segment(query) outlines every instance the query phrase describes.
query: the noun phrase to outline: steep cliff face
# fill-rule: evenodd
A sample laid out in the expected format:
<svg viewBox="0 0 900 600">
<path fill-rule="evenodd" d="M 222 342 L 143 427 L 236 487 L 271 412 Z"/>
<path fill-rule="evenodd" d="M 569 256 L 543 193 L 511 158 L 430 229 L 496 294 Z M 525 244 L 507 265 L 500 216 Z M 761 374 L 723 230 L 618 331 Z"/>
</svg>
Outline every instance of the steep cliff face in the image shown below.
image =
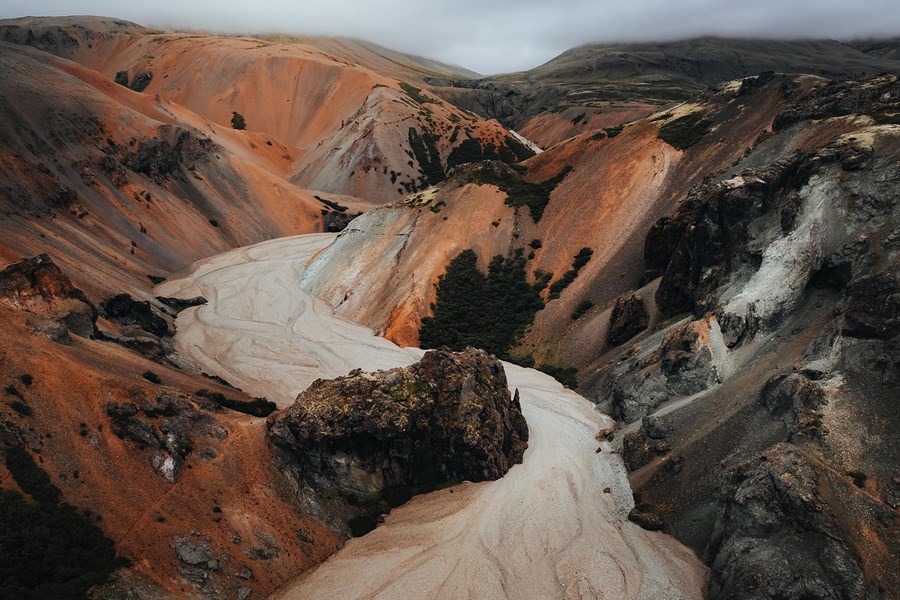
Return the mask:
<svg viewBox="0 0 900 600">
<path fill-rule="evenodd" d="M 415 493 L 466 480 L 476 482 L 501 478 L 514 464 L 521 463 L 529 433 L 517 397 L 511 397 L 501 362 L 482 351 L 470 349 L 463 352 L 431 351 L 410 367 L 367 373 L 352 371 L 348 376 L 330 380 L 318 380 L 300 394 L 292 407 L 269 418 L 268 433 L 282 469 L 303 494 L 316 496 L 331 520 L 345 521 L 356 536 L 374 527 L 379 516 Z"/>
<path fill-rule="evenodd" d="M 895 597 L 900 587 L 895 570 L 887 566 L 900 548 L 897 532 L 897 449 L 892 441 L 899 423 L 892 390 L 897 380 L 897 291 L 900 133 L 895 125 L 878 124 L 900 99 L 896 78 L 885 77 L 831 85 L 833 93 L 816 93 L 800 98 L 775 120 L 783 135 L 797 135 L 795 116 L 865 113 L 870 117 L 850 116 L 857 128 L 816 147 L 779 157 L 772 151 L 778 137 L 763 142 L 732 170 L 695 188 L 672 217 L 660 220 L 647 234 L 645 250 L 646 280 L 659 278 L 654 297 L 661 320 L 648 332 L 626 343 L 585 380 L 585 390 L 604 408 L 626 422 L 623 448 L 641 510 L 705 556 L 712 569 L 711 598 L 822 598 Z"/>
</svg>

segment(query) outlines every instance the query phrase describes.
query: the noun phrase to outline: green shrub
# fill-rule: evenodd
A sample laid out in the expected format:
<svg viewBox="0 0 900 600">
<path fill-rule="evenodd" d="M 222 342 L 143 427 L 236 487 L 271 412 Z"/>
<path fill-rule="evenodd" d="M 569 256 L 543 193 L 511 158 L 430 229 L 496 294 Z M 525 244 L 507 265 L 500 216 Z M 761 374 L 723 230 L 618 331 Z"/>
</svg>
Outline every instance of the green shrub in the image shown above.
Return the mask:
<svg viewBox="0 0 900 600">
<path fill-rule="evenodd" d="M 317 195 L 314 195 L 314 198 L 325 205 L 334 210 L 338 212 L 346 212 L 349 208 L 334 201 L 321 197 Z"/>
<path fill-rule="evenodd" d="M 567 166 L 555 176 L 540 183 L 531 183 L 514 170 L 510 169 L 499 170 L 486 166 L 476 170 L 473 175 L 473 182 L 479 185 L 493 185 L 508 195 L 505 204 L 516 207 L 528 206 L 532 218 L 535 223 L 539 221 L 550 199 L 550 194 L 572 169 L 571 165 Z"/>
<path fill-rule="evenodd" d="M 26 403 L 21 400 L 16 399 L 9 403 L 10 407 L 19 414 L 23 416 L 31 416 L 33 412 L 32 408 Z"/>
<path fill-rule="evenodd" d="M 593 308 L 594 304 L 591 300 L 582 300 L 573 312 L 571 316 L 572 320 L 577 320 L 592 308 Z"/>
<path fill-rule="evenodd" d="M 196 392 L 196 395 L 211 400 L 220 406 L 246 414 L 258 417 L 267 417 L 277 409 L 277 405 L 273 402 L 269 401 L 265 398 L 254 398 L 254 400 L 248 402 L 230 399 L 218 392 L 214 392 L 207 389 L 201 389 Z"/>
<path fill-rule="evenodd" d="M 244 117 L 239 112 L 233 111 L 231 122 L 232 127 L 237 130 L 244 130 L 246 127 L 246 123 Z"/>
<path fill-rule="evenodd" d="M 602 131 L 610 138 L 614 138 L 622 132 L 624 128 L 624 124 L 619 125 L 606 128 Z"/>
<path fill-rule="evenodd" d="M 505 359 L 510 349 L 533 321 L 535 313 L 544 307 L 539 295 L 526 281 L 525 262 L 522 251 L 518 250 L 508 257 L 496 256 L 490 262 L 487 274 L 481 273 L 477 266 L 477 255 L 470 249 L 462 252 L 449 263 L 445 273 L 438 280 L 436 301 L 432 306 L 434 316 L 423 319 L 419 335 L 421 348 L 447 347 L 458 352 L 469 346 L 483 349 Z"/>
<path fill-rule="evenodd" d="M 577 369 L 570 367 L 565 368 L 548 364 L 542 364 L 537 367 L 539 371 L 551 376 L 564 386 L 571 389 L 575 389 L 578 387 L 577 376 Z"/>
<path fill-rule="evenodd" d="M 67 600 L 85 598 L 90 587 L 104 583 L 115 569 L 128 564 L 127 560 L 116 556 L 114 545 L 90 519 L 90 513 L 60 502 L 60 492 L 52 483 L 47 473 L 36 464 L 27 451 L 18 447 L 7 447 L 5 454 L 6 465 L 19 487 L 34 499 L 30 502 L 19 492 L 0 489 L 0 571 L 3 597 L 34 600 L 48 598 Z"/>
<path fill-rule="evenodd" d="M 24 396 L 22 394 L 15 385 L 10 384 L 5 387 L 4 390 L 6 394 L 17 397 L 24 400 Z"/>
<path fill-rule="evenodd" d="M 665 123 L 659 128 L 658 137 L 673 147 L 681 150 L 685 150 L 691 147 L 701 140 L 708 133 L 712 123 L 710 120 L 704 119 L 702 113 L 692 113 Z"/>
<path fill-rule="evenodd" d="M 546 272 L 542 270 L 538 269 L 534 273 L 535 282 L 533 285 L 533 289 L 539 293 L 545 289 L 549 283 L 552 278 L 552 273 Z"/>
<path fill-rule="evenodd" d="M 161 380 L 159 376 L 155 373 L 147 369 L 142 375 L 143 378 L 148 381 L 155 384 L 160 384 Z"/>
<path fill-rule="evenodd" d="M 576 279 L 581 269 L 590 261 L 593 251 L 589 248 L 582 248 L 573 259 L 572 268 L 550 286 L 549 297 L 551 300 L 559 298 L 562 291 Z"/>
<path fill-rule="evenodd" d="M 864 488 L 866 481 L 868 477 L 866 473 L 858 470 L 848 471 L 847 475 L 851 477 L 855 485 L 860 489 Z"/>
<path fill-rule="evenodd" d="M 586 116 L 585 113 L 581 113 L 574 117 L 571 121 L 571 122 L 573 126 L 577 126 L 584 118 Z"/>
<path fill-rule="evenodd" d="M 436 101 L 423 93 L 421 89 L 406 82 L 400 82 L 400 87 L 412 100 L 419 104 L 436 103 Z"/>
<path fill-rule="evenodd" d="M 30 387 L 33 383 L 33 376 L 27 373 L 23 373 L 25 374 L 21 374 L 19 378 L 21 382 L 25 385 Z"/>
<path fill-rule="evenodd" d="M 448 169 L 458 165 L 480 161 L 484 159 L 484 153 L 480 141 L 475 138 L 469 138 L 464 140 L 452 150 L 448 157 L 447 165 Z"/>
<path fill-rule="evenodd" d="M 528 244 L 531 248 L 536 250 L 542 248 L 542 241 L 539 239 L 534 239 Z"/>
<path fill-rule="evenodd" d="M 436 148 L 435 144 L 437 137 L 431 133 L 427 132 L 420 134 L 415 128 L 410 127 L 408 131 L 408 140 L 414 156 L 418 162 L 421 173 L 428 185 L 434 185 L 442 181 L 445 177 L 445 171 L 441 161 L 440 155 Z"/>
</svg>

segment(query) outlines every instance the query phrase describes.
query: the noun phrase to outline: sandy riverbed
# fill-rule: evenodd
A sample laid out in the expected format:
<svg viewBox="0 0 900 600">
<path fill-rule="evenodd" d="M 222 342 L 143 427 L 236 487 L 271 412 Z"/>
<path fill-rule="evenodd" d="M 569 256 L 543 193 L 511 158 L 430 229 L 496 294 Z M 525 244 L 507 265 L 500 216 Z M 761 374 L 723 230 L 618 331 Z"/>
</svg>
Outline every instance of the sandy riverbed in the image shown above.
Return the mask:
<svg viewBox="0 0 900 600">
<path fill-rule="evenodd" d="M 531 435 L 524 461 L 497 482 L 463 485 L 421 496 L 393 511 L 384 524 L 366 536 L 352 540 L 319 568 L 288 583 L 273 597 L 282 599 L 337 598 L 588 598 L 660 600 L 703 597 L 707 571 L 695 555 L 670 537 L 641 529 L 626 519 L 633 502 L 622 461 L 594 439 L 598 431 L 612 423 L 581 397 L 540 372 L 506 365 L 510 387 L 518 388 Z M 343 375 L 355 367 L 372 370 L 408 365 L 420 358 L 422 350 L 399 347 L 374 335 L 369 329 L 333 316 L 329 305 L 301 290 L 297 284 L 309 259 L 335 237 L 331 234 L 284 238 L 225 253 L 195 264 L 188 275 L 157 287 L 158 295 L 185 297 L 204 295 L 209 304 L 182 312 L 177 321 L 176 347 L 209 373 L 219 375 L 251 395 L 268 397 L 284 407 L 316 378 Z"/>
</svg>

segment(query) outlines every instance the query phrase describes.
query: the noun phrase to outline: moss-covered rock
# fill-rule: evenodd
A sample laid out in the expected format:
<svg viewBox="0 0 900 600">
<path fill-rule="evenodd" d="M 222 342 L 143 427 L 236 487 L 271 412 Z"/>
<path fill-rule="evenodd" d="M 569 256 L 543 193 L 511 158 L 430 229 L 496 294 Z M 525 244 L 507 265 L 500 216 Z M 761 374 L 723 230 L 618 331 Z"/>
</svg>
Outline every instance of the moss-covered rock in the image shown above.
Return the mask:
<svg viewBox="0 0 900 600">
<path fill-rule="evenodd" d="M 267 429 L 280 466 L 301 490 L 311 491 L 346 520 L 354 534 L 373 528 L 377 516 L 415 493 L 466 480 L 478 482 L 500 478 L 514 465 L 521 462 L 529 434 L 517 397 L 511 397 L 502 364 L 483 350 L 468 349 L 463 352 L 431 351 L 410 367 L 367 373 L 357 370 L 342 378 L 316 381 L 299 396 L 292 407 L 269 418 Z"/>
</svg>

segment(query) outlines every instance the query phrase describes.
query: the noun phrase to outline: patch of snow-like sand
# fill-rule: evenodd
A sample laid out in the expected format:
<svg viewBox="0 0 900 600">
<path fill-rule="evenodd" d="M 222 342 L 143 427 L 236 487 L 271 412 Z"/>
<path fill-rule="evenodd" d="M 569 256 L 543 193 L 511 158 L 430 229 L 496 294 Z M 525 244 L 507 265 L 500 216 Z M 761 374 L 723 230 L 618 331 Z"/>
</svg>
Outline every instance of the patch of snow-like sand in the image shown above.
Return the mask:
<svg viewBox="0 0 900 600">
<path fill-rule="evenodd" d="M 542 373 L 505 363 L 511 389 L 518 389 L 531 436 L 524 461 L 497 482 L 469 483 L 417 497 L 391 513 L 384 524 L 363 537 L 354 539 L 317 569 L 285 585 L 275 598 L 637 598 L 648 600 L 702 598 L 708 572 L 696 556 L 669 536 L 643 530 L 626 519 L 633 502 L 623 462 L 594 436 L 612 424 L 587 401 Z M 335 237 L 323 234 L 284 238 L 233 251 L 197 263 L 186 277 L 157 287 L 158 295 L 185 297 L 204 295 L 209 304 L 183 311 L 177 321 L 176 348 L 210 373 L 218 375 L 253 395 L 270 397 L 284 408 L 315 378 L 340 376 L 357 367 L 370 370 L 404 366 L 417 361 L 424 351 L 396 346 L 366 328 L 334 316 L 330 306 L 299 288 L 298 281 L 308 261 Z"/>
</svg>

